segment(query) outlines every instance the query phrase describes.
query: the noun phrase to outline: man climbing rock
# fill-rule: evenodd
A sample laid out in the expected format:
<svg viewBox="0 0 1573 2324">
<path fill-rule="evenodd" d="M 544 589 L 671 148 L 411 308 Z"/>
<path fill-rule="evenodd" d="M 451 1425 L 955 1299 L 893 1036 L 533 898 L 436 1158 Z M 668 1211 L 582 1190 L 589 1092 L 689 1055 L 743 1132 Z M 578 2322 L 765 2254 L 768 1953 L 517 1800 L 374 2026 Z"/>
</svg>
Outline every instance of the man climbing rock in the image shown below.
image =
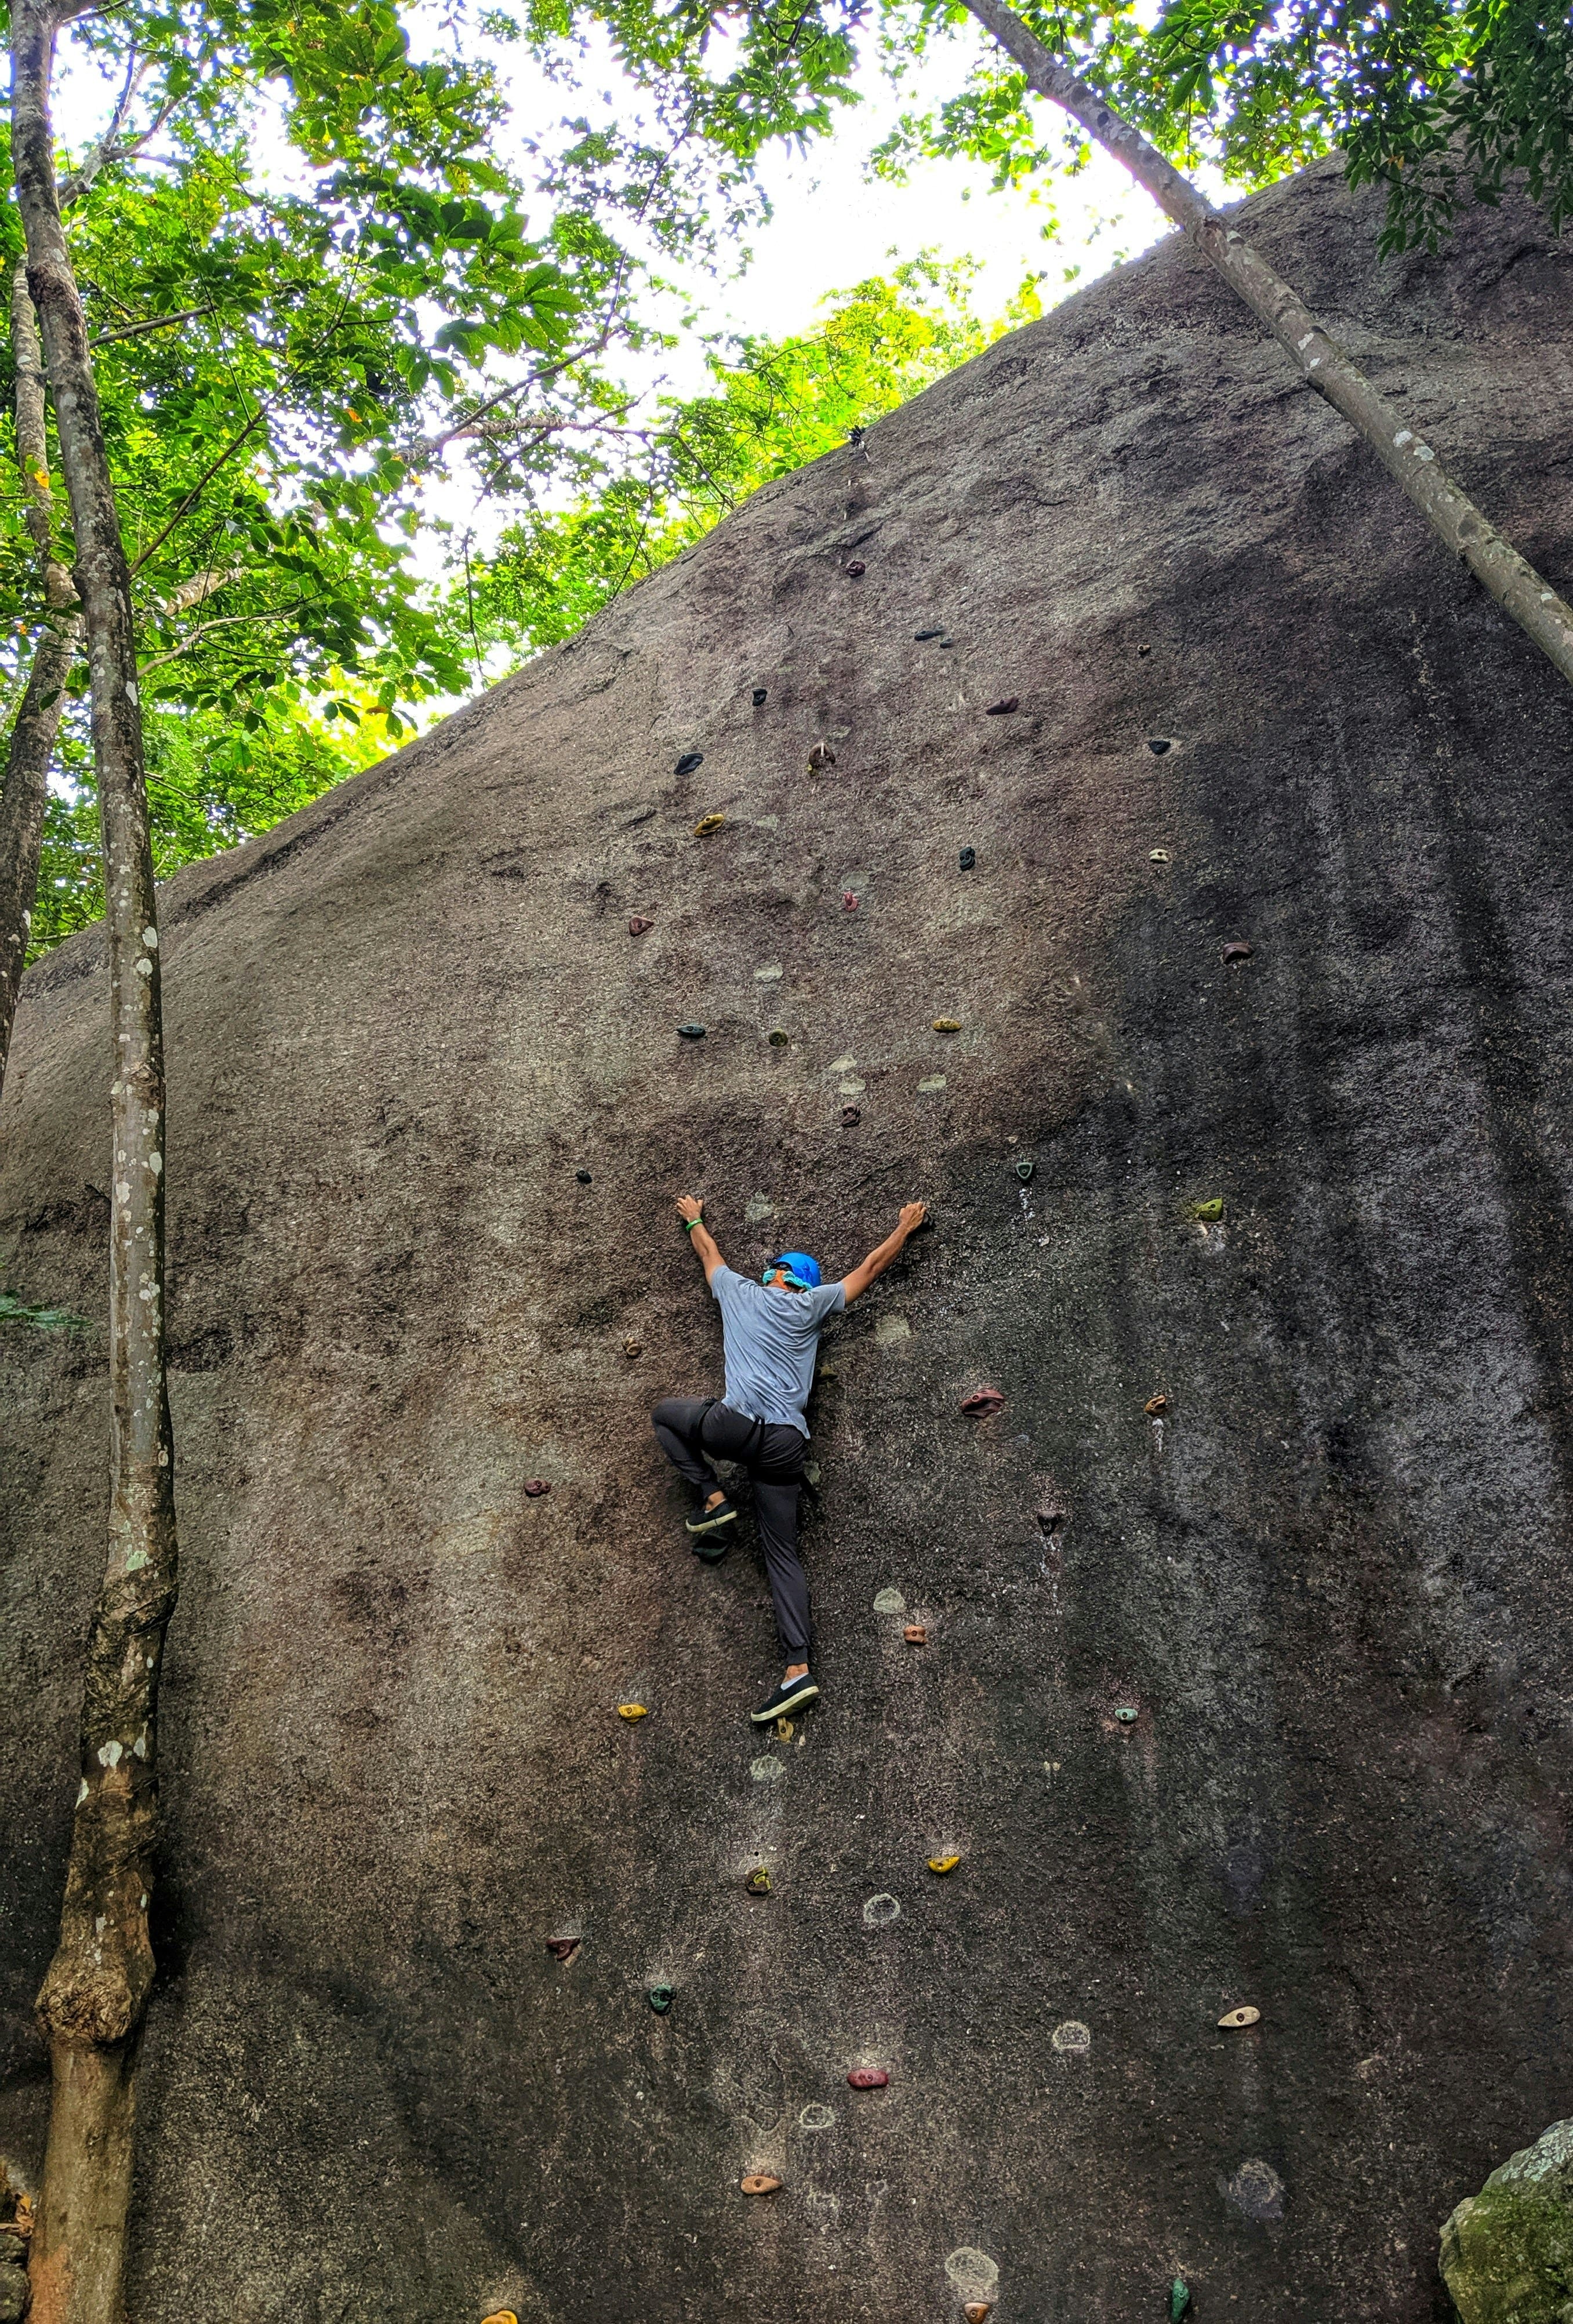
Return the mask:
<svg viewBox="0 0 1573 2324">
<path fill-rule="evenodd" d="M 824 1322 L 859 1296 L 893 1261 L 926 1218 L 926 1205 L 917 1202 L 902 1206 L 896 1229 L 840 1282 L 825 1286 L 816 1259 L 800 1250 L 782 1253 L 765 1268 L 761 1285 L 730 1270 L 702 1218 L 703 1202 L 684 1194 L 676 1204 L 723 1318 L 725 1399 L 672 1397 L 657 1404 L 652 1420 L 659 1444 L 698 1496 L 686 1526 L 697 1554 L 710 1563 L 723 1556 L 737 1509 L 717 1483 L 710 1459 L 736 1462 L 747 1469 L 781 1640 L 789 1656 L 783 1681 L 750 1716 L 761 1726 L 813 1700 L 820 1692 L 810 1674 L 810 1622 L 808 1588 L 797 1545 L 799 1500 L 809 1434 L 804 1415 Z"/>
</svg>

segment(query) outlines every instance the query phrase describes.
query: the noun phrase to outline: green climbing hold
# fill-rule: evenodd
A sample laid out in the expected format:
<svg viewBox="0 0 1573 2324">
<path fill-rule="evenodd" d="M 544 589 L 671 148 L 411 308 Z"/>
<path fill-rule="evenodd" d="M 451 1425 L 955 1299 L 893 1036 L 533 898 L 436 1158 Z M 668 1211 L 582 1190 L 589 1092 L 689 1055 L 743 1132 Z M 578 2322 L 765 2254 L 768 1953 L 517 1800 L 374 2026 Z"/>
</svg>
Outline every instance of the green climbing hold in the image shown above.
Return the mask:
<svg viewBox="0 0 1573 2324">
<path fill-rule="evenodd" d="M 1035 1166 L 1031 1158 L 1021 1158 L 1015 1164 L 1015 1173 L 1019 1180 L 1023 1184 L 1029 1183 L 1033 1177 Z"/>
<path fill-rule="evenodd" d="M 1131 1705 L 1122 1704 L 1115 1708 L 1114 1714 L 1115 1720 L 1123 1724 L 1133 1724 L 1137 1721 L 1139 1715 L 1138 1708 Z"/>
<path fill-rule="evenodd" d="M 657 1985 L 648 1988 L 647 1997 L 651 2008 L 657 2014 L 665 2014 L 670 2010 L 673 1997 L 672 1987 L 662 1985 Z"/>
<path fill-rule="evenodd" d="M 1224 1209 L 1224 1199 L 1220 1196 L 1199 1202 L 1192 1205 L 1191 1216 L 1198 1222 L 1215 1222 L 1222 1219 Z"/>
<path fill-rule="evenodd" d="M 1173 2281 L 1170 2290 L 1169 2311 L 1170 2324 L 1180 2324 L 1191 2305 L 1191 2293 L 1183 2280 L 1177 2276 Z"/>
</svg>

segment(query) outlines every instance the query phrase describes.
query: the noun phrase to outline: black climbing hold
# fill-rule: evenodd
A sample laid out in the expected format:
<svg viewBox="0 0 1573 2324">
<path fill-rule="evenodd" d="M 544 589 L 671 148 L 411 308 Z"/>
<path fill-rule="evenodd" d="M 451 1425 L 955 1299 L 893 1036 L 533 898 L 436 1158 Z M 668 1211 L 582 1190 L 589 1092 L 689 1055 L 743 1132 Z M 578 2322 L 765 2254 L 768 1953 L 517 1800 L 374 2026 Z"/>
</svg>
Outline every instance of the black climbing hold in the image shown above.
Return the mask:
<svg viewBox="0 0 1573 2324">
<path fill-rule="evenodd" d="M 853 559 L 847 564 L 844 569 L 847 575 L 851 577 L 858 577 L 864 575 L 866 567 L 862 559 Z"/>
<path fill-rule="evenodd" d="M 651 2008 L 658 2014 L 665 2014 L 670 2010 L 673 1997 L 673 1990 L 669 1987 L 658 1985 L 648 1988 L 647 1997 Z"/>
<path fill-rule="evenodd" d="M 1227 964 L 1246 960 L 1253 956 L 1253 946 L 1248 941 L 1237 939 L 1229 941 L 1224 945 L 1221 955 L 1223 963 Z"/>
<path fill-rule="evenodd" d="M 1021 1182 L 1025 1184 L 1031 1181 L 1034 1174 L 1035 1165 L 1032 1159 L 1022 1158 L 1017 1160 L 1014 1166 L 1016 1176 Z"/>
<path fill-rule="evenodd" d="M 680 778 L 694 771 L 704 762 L 704 753 L 700 752 L 690 752 L 682 755 L 677 762 L 674 770 L 675 776 Z"/>
<path fill-rule="evenodd" d="M 915 641 L 926 641 L 940 638 L 944 635 L 943 630 L 932 628 L 914 633 Z"/>
<path fill-rule="evenodd" d="M 559 1960 L 565 1962 L 571 1960 L 578 1949 L 581 1940 L 576 1936 L 545 1940 L 545 1949 Z"/>
<path fill-rule="evenodd" d="M 1172 746 L 1170 739 L 1160 737 L 1148 737 L 1147 747 L 1153 755 L 1161 756 L 1167 753 Z"/>
<path fill-rule="evenodd" d="M 786 1032 L 779 1028 L 772 1030 L 768 1036 L 769 1045 L 779 1047 L 788 1046 L 790 1038 Z"/>
<path fill-rule="evenodd" d="M 1019 709 L 1019 696 L 1007 696 L 988 706 L 985 715 L 995 716 L 1012 715 Z"/>
<path fill-rule="evenodd" d="M 939 650 L 948 650 L 953 648 L 956 642 L 955 639 L 945 637 L 939 640 Z"/>
<path fill-rule="evenodd" d="M 577 1182 L 587 1185 L 592 1183 L 592 1175 L 588 1170 L 581 1168 L 576 1172 Z"/>
<path fill-rule="evenodd" d="M 958 861 L 959 868 L 964 871 L 971 870 L 976 864 L 976 852 L 971 846 L 962 848 L 959 852 Z"/>
<path fill-rule="evenodd" d="M 842 1108 L 840 1115 L 841 1127 L 851 1128 L 857 1126 L 861 1120 L 860 1111 L 856 1105 L 848 1104 Z"/>
<path fill-rule="evenodd" d="M 680 1037 L 686 1039 L 696 1040 L 706 1038 L 706 1028 L 703 1025 L 692 1022 L 686 1022 L 679 1025 L 678 1031 Z"/>
<path fill-rule="evenodd" d="M 754 707 L 763 706 L 767 698 L 768 690 L 763 687 L 757 687 L 753 690 L 752 699 Z"/>
</svg>

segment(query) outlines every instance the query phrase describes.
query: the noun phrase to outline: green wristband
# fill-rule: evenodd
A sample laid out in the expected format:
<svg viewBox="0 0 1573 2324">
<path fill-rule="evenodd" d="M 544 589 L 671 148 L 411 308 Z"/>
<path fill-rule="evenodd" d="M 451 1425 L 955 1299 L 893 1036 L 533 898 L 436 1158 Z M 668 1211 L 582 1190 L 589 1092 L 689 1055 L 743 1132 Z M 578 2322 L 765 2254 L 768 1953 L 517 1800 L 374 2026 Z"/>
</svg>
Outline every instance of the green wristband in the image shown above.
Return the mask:
<svg viewBox="0 0 1573 2324">
<path fill-rule="evenodd" d="M 702 1223 L 702 1218 L 698 1218 L 684 1222 L 685 1231 L 691 1234 L 695 1227 Z"/>
</svg>

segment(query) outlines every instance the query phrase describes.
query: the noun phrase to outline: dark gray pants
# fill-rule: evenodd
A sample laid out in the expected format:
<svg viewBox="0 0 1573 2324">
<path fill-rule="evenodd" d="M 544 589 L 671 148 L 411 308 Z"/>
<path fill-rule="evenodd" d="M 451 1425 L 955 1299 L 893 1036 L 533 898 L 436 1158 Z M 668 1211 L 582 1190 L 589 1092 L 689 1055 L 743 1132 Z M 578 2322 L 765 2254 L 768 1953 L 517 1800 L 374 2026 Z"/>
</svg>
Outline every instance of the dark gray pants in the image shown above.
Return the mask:
<svg viewBox="0 0 1573 2324">
<path fill-rule="evenodd" d="M 714 1399 L 667 1398 L 655 1406 L 652 1424 L 661 1449 L 702 1499 L 717 1489 L 717 1480 L 706 1457 L 744 1464 L 753 1483 L 755 1513 L 781 1640 L 794 1659 L 807 1659 L 811 1635 L 808 1585 L 797 1547 L 799 1499 L 808 1440 L 795 1428 L 779 1424 L 761 1424 Z"/>
</svg>

